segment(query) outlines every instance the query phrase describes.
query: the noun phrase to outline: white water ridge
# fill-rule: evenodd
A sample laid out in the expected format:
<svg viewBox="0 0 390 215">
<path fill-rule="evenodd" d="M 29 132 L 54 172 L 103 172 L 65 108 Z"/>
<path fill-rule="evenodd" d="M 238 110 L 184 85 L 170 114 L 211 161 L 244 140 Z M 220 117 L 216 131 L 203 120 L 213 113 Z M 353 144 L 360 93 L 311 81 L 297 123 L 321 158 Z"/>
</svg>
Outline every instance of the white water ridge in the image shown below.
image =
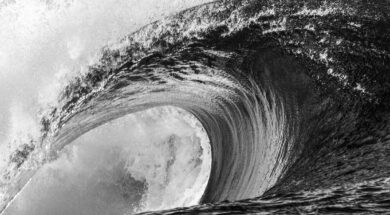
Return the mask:
<svg viewBox="0 0 390 215">
<path fill-rule="evenodd" d="M 157 210 L 196 205 L 202 196 L 207 184 L 211 167 L 211 151 L 208 137 L 200 123 L 190 114 L 181 109 L 170 107 L 159 107 L 125 116 L 101 126 L 85 134 L 66 147 L 58 159 L 51 163 L 45 165 L 32 179 L 5 212 L 5 214 L 27 215 L 38 215 L 95 214 L 128 214 L 137 212 Z"/>
</svg>

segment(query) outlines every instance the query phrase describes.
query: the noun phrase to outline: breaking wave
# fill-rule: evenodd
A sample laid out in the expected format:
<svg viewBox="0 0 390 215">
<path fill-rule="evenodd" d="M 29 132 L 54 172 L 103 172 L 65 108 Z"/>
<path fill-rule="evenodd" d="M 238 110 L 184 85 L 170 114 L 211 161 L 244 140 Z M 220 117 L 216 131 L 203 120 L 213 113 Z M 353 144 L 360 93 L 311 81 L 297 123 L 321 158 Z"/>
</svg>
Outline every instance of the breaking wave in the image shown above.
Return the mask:
<svg viewBox="0 0 390 215">
<path fill-rule="evenodd" d="M 202 161 L 211 160 L 211 169 L 200 174 L 203 178 L 190 193 L 179 193 L 179 203 L 190 197 L 189 203 L 159 207 L 146 206 L 151 210 L 210 203 L 185 209 L 172 209 L 178 212 L 281 212 L 301 211 L 306 212 L 345 212 L 345 210 L 366 212 L 373 208 L 381 212 L 389 206 L 386 198 L 370 198 L 365 194 L 372 192 L 388 193 L 388 173 L 383 169 L 388 165 L 387 152 L 388 133 L 387 112 L 388 91 L 385 87 L 389 78 L 365 73 L 366 69 L 374 69 L 377 75 L 388 70 L 389 55 L 388 42 L 389 31 L 379 26 L 389 21 L 380 14 L 373 18 L 369 10 L 375 8 L 339 1 L 332 3 L 324 1 L 290 5 L 271 1 L 231 1 L 205 4 L 179 13 L 146 26 L 101 50 L 98 60 L 85 67 L 82 73 L 73 77 L 62 87 L 57 101 L 44 109 L 40 118 L 41 128 L 37 139 L 22 145 L 10 158 L 7 168 L 3 171 L 2 190 L 2 207 L 12 206 L 12 202 L 24 187 L 32 186 L 31 180 L 38 170 L 61 158 L 61 153 L 85 134 L 131 114 L 140 114 L 146 110 L 168 106 L 178 108 L 198 120 L 208 137 L 201 141 L 204 154 L 209 141 L 212 156 Z M 143 165 L 129 169 L 134 180 L 143 182 L 136 172 L 145 170 Z M 186 159 L 198 156 L 196 148 L 182 155 L 180 161 L 186 163 Z M 169 199 L 170 193 L 157 189 L 153 196 L 163 194 L 162 199 Z M 193 175 L 170 185 L 177 188 L 182 181 L 193 180 Z M 344 199 L 353 199 L 360 204 L 349 203 Z M 177 168 L 188 168 L 191 163 Z M 179 173 L 172 177 L 181 177 Z"/>
</svg>

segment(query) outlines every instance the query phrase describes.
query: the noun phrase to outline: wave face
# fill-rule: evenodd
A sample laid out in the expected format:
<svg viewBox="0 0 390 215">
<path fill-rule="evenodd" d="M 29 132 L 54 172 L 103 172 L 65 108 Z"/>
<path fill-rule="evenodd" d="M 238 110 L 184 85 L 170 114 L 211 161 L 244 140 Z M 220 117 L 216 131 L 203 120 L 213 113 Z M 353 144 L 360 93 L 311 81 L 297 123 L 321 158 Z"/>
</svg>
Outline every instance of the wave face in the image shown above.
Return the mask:
<svg viewBox="0 0 390 215">
<path fill-rule="evenodd" d="M 51 160 L 55 160 L 59 151 L 83 134 L 108 122 L 128 114 L 159 106 L 176 106 L 192 114 L 201 122 L 209 137 L 212 153 L 211 173 L 207 186 L 200 201 L 203 205 L 162 212 L 169 214 L 173 212 L 216 213 L 266 212 L 273 213 L 344 213 L 349 212 L 370 213 L 382 213 L 389 210 L 389 117 L 389 81 L 390 43 L 389 2 L 369 3 L 339 0 L 331 3 L 327 1 L 304 1 L 284 3 L 277 1 L 240 1 L 216 2 L 199 6 L 146 26 L 115 44 L 104 48 L 99 62 L 88 67 L 88 72 L 72 81 L 64 88 L 57 106 L 50 109 L 42 119 L 41 142 L 20 159 L 16 159 L 20 164 L 10 175 L 4 186 L 6 195 L 3 202 L 9 202 L 22 188 L 39 167 Z"/>
</svg>

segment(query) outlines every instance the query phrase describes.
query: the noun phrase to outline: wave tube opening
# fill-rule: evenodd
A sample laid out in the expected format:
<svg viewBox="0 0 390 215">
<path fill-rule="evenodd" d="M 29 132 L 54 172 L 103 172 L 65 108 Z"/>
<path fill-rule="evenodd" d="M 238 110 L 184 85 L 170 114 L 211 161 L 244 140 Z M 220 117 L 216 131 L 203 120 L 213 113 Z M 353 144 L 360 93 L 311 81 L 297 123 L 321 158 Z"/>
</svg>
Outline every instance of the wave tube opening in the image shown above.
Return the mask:
<svg viewBox="0 0 390 215">
<path fill-rule="evenodd" d="M 234 74 L 226 73 L 230 69 L 216 67 L 186 60 L 187 52 L 185 50 L 169 56 L 154 55 L 149 56 L 134 66 L 124 67 L 115 71 L 97 90 L 84 95 L 83 86 L 99 86 L 94 80 L 98 73 L 90 75 L 69 84 L 64 91 L 62 107 L 54 109 L 48 117 L 50 133 L 39 150 L 34 150 L 29 159 L 22 166 L 31 168 L 20 173 L 20 180 L 9 188 L 8 193 L 13 194 L 23 190 L 20 186 L 24 186 L 26 178 L 31 177 L 40 166 L 49 160 L 56 159 L 58 152 L 85 133 L 106 123 L 129 114 L 156 107 L 169 105 L 182 108 L 196 117 L 204 128 L 210 141 L 212 155 L 210 176 L 203 194 L 199 203 L 209 203 L 227 200 L 231 201 L 259 196 L 272 187 L 282 175 L 291 158 L 289 153 L 295 139 L 294 132 L 295 127 L 291 120 L 296 112 L 294 102 L 288 100 L 289 96 L 285 96 L 270 86 L 272 77 L 267 78 L 269 85 L 261 85 L 251 79 L 243 77 L 240 73 Z M 226 54 L 204 50 L 198 53 L 200 60 L 211 55 L 222 62 Z M 254 62 L 261 62 L 259 58 Z M 272 59 L 278 59 L 275 55 Z M 280 72 L 284 70 L 274 69 Z"/>
<path fill-rule="evenodd" d="M 5 214 L 41 214 L 128 214 L 145 211 L 165 209 L 195 205 L 199 203 L 209 179 L 211 164 L 211 151 L 208 136 L 199 121 L 191 114 L 179 108 L 168 106 L 153 108 L 124 116 L 93 129 L 83 135 L 64 148 L 56 160 L 43 166 L 31 180 L 7 210 Z"/>
</svg>

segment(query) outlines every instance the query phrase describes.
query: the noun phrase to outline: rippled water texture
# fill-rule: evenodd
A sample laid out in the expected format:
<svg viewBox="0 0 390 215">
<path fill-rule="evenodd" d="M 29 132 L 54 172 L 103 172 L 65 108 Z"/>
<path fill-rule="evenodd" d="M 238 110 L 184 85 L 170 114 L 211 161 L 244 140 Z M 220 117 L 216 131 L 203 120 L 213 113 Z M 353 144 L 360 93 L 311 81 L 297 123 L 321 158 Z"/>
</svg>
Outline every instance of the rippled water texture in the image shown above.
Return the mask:
<svg viewBox="0 0 390 215">
<path fill-rule="evenodd" d="M 59 87 L 60 96 L 40 111 L 41 126 L 37 134 L 38 138 L 29 138 L 16 149 L 10 149 L 10 155 L 2 172 L 1 193 L 3 207 L 7 206 L 36 172 L 48 162 L 57 160 L 60 152 L 81 135 L 106 123 L 132 113 L 160 106 L 176 106 L 192 114 L 201 123 L 209 138 L 212 158 L 209 180 L 198 205 L 186 208 L 173 208 L 161 214 L 202 213 L 272 213 L 289 214 L 312 213 L 388 213 L 390 209 L 389 174 L 390 158 L 389 90 L 390 70 L 390 1 L 373 2 L 340 0 L 336 1 L 240 1 L 231 1 L 217 1 L 192 8 L 148 25 L 102 48 L 95 60 L 84 65 L 82 72 Z"/>
</svg>

